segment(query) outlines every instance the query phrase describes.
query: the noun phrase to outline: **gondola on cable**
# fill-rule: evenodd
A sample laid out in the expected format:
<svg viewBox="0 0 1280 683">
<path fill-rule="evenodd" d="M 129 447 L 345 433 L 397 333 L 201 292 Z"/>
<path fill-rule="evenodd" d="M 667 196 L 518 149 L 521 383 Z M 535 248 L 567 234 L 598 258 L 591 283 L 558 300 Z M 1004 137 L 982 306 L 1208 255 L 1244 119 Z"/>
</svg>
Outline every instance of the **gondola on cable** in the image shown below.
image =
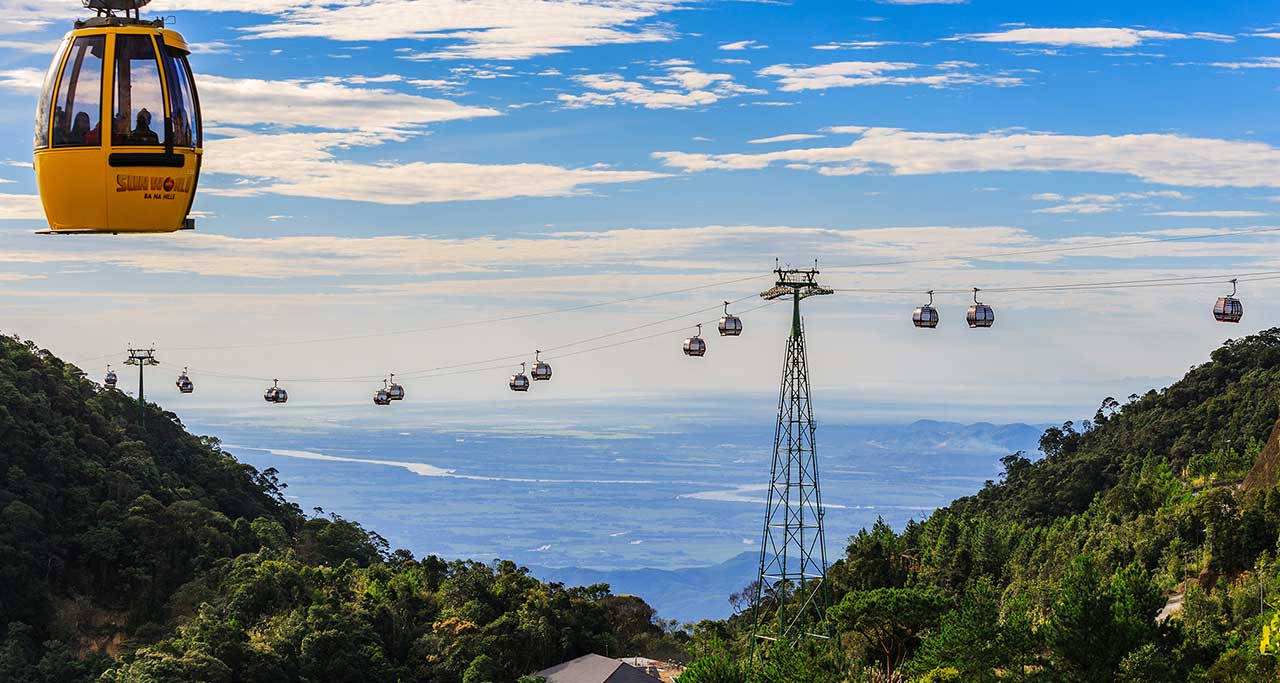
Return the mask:
<svg viewBox="0 0 1280 683">
<path fill-rule="evenodd" d="M 194 392 L 194 384 L 190 379 L 188 373 L 188 368 L 184 367 L 183 370 L 178 377 L 175 383 L 181 394 L 190 394 Z"/>
<path fill-rule="evenodd" d="M 384 380 L 384 387 L 374 392 L 373 401 L 375 405 L 384 406 L 390 405 L 392 400 L 387 384 L 387 380 Z"/>
<path fill-rule="evenodd" d="M 1231 295 L 1218 298 L 1214 304 L 1213 314 L 1216 321 L 1229 323 L 1239 323 L 1243 316 L 1243 306 L 1239 299 L 1236 298 L 1238 280 L 1234 278 L 1229 281 L 1234 286 Z"/>
<path fill-rule="evenodd" d="M 977 295 L 980 290 L 980 288 L 973 288 L 974 304 L 968 308 L 966 319 L 970 328 L 989 328 L 993 326 L 995 318 L 993 309 L 989 306 L 978 301 Z"/>
<path fill-rule="evenodd" d="M 540 351 L 536 350 L 533 368 L 530 374 L 533 381 L 547 381 L 551 379 L 553 374 L 551 365 L 540 359 Z"/>
<path fill-rule="evenodd" d="M 740 336 L 743 331 L 743 324 L 739 317 L 729 313 L 728 309 L 729 301 L 724 301 L 724 316 L 719 319 L 718 326 L 718 331 L 721 336 Z"/>
<path fill-rule="evenodd" d="M 118 380 L 116 373 L 108 363 L 106 374 L 104 378 L 104 385 L 108 388 L 114 389 L 116 387 Z"/>
<path fill-rule="evenodd" d="M 705 341 L 701 337 L 702 324 L 697 324 L 697 331 L 694 336 L 685 339 L 683 345 L 683 351 L 685 355 L 693 357 L 701 357 L 705 355 L 707 348 Z"/>
<path fill-rule="evenodd" d="M 530 381 L 526 373 L 527 363 L 522 363 L 520 372 L 512 375 L 509 380 L 509 387 L 512 391 L 519 392 L 528 392 L 530 385 Z"/>
<path fill-rule="evenodd" d="M 929 302 L 916 308 L 913 313 L 912 318 L 913 325 L 918 328 L 931 329 L 936 328 L 940 320 L 940 317 L 936 309 L 932 306 L 934 291 L 930 289 L 927 293 L 929 296 Z"/>
<path fill-rule="evenodd" d="M 58 47 L 44 81 L 36 114 L 34 142 L 34 168 L 39 192 L 49 227 L 43 234 L 128 233 L 161 233 L 194 228 L 194 221 L 189 216 L 198 181 L 202 152 L 202 134 L 199 102 L 187 57 L 192 50 L 179 32 L 165 28 L 163 19 L 141 20 L 139 11 L 151 0 L 84 0 L 85 7 L 96 12 L 94 17 L 78 21 Z"/>
<path fill-rule="evenodd" d="M 282 404 L 287 402 L 288 395 L 286 390 L 278 385 L 279 380 L 275 379 L 272 386 L 268 387 L 264 392 L 264 398 L 265 402 Z"/>
<path fill-rule="evenodd" d="M 394 373 L 390 373 L 390 380 L 389 385 L 387 388 L 389 399 L 393 401 L 399 401 L 404 399 L 405 393 L 403 386 L 395 382 Z"/>
</svg>

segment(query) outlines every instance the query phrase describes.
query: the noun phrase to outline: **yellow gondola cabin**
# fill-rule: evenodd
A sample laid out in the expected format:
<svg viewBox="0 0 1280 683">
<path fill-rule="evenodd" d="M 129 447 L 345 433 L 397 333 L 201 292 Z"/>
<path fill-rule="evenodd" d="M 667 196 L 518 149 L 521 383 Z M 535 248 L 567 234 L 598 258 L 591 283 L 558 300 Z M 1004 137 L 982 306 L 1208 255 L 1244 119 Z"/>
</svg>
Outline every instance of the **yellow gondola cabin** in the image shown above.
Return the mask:
<svg viewBox="0 0 1280 683">
<path fill-rule="evenodd" d="M 85 0 L 85 6 L 98 12 L 98 17 L 76 22 L 75 28 L 64 37 L 44 82 L 36 116 L 34 164 L 39 192 L 49 226 L 48 233 L 133 233 L 168 232 L 195 227 L 189 214 L 197 186 L 202 150 L 202 136 L 199 103 L 187 57 L 191 51 L 181 34 L 164 28 L 163 19 L 141 21 L 138 11 L 151 0 Z"/>
</svg>

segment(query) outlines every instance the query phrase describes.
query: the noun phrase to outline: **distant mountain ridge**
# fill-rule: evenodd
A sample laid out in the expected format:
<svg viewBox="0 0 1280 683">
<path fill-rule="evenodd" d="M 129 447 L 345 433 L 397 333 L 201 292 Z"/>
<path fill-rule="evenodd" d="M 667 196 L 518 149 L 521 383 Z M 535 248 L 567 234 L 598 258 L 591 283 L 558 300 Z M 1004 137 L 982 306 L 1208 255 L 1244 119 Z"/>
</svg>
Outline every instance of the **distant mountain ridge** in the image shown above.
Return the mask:
<svg viewBox="0 0 1280 683">
<path fill-rule="evenodd" d="M 847 429 L 859 435 L 865 446 L 887 450 L 903 450 L 919 453 L 984 453 L 1026 451 L 1034 450 L 1041 434 L 1047 425 L 1035 425 L 1023 423 L 997 424 L 982 422 L 967 424 L 956 422 L 922 419 L 903 425 L 866 425 L 834 426 L 820 425 L 820 443 L 842 433 Z"/>
<path fill-rule="evenodd" d="M 617 570 L 601 570 L 570 567 L 560 568 L 530 566 L 531 574 L 540 580 L 575 585 L 590 585 L 607 582 L 615 594 L 640 595 L 657 610 L 660 617 L 685 622 L 694 622 L 704 619 L 719 619 L 729 617 L 733 612 L 727 597 L 755 579 L 759 564 L 759 551 L 747 551 L 717 565 L 670 570 L 644 568 Z"/>
</svg>

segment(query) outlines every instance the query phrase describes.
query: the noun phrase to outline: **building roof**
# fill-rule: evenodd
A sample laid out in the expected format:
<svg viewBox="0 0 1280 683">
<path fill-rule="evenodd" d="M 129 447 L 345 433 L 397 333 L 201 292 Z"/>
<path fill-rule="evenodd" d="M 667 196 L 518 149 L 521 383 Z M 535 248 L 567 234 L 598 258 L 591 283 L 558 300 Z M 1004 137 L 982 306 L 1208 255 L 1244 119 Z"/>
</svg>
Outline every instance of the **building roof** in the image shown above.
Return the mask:
<svg viewBox="0 0 1280 683">
<path fill-rule="evenodd" d="M 544 670 L 538 673 L 550 683 L 655 683 L 655 679 L 641 671 L 618 660 L 593 654 L 589 654 Z"/>
</svg>

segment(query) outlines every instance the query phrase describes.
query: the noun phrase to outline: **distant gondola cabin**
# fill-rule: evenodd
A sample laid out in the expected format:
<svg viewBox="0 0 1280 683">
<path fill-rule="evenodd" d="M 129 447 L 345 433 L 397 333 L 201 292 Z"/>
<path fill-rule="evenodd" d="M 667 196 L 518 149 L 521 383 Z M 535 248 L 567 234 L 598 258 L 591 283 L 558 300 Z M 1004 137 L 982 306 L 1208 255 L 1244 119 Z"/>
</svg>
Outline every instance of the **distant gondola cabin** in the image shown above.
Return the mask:
<svg viewBox="0 0 1280 683">
<path fill-rule="evenodd" d="M 188 61 L 190 47 L 179 33 L 164 28 L 163 20 L 143 21 L 136 12 L 147 0 L 90 0 L 88 6 L 99 11 L 98 17 L 78 22 L 61 42 L 44 81 L 37 110 L 34 140 L 34 162 L 38 187 L 51 233 L 101 232 L 168 232 L 194 227 L 188 217 L 195 194 L 202 155 L 202 136 L 199 103 Z"/>
</svg>

